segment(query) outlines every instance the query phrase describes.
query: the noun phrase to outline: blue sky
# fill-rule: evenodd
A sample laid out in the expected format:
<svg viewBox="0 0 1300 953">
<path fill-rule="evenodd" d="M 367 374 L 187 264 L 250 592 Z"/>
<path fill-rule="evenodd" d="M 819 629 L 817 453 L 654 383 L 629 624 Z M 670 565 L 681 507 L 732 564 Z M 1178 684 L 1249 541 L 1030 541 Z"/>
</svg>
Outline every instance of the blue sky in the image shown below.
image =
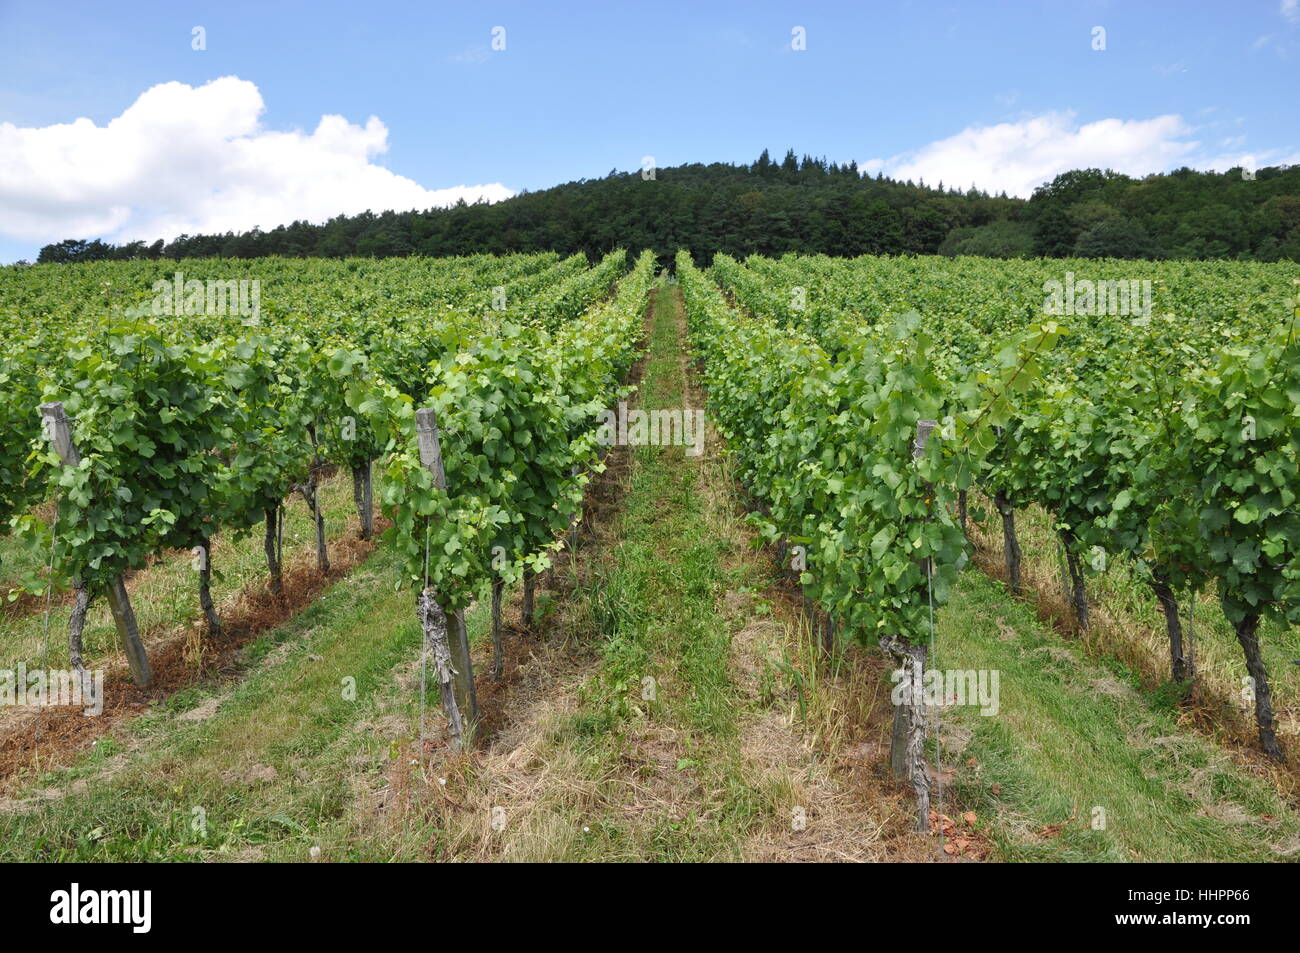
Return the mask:
<svg viewBox="0 0 1300 953">
<path fill-rule="evenodd" d="M 908 177 L 1022 193 L 1064 168 L 1105 163 L 1135 174 L 1183 165 L 1208 167 L 1300 161 L 1300 8 L 1296 0 L 1139 2 L 876 3 L 474 3 L 59 3 L 0 0 L 0 262 L 33 256 L 39 244 L 64 237 L 172 237 L 167 230 L 273 226 L 283 217 L 319 218 L 388 201 L 431 205 L 440 189 L 497 185 L 491 196 L 637 167 L 648 154 L 661 166 L 697 161 L 751 161 L 765 145 L 779 156 L 787 147 Z M 105 128 L 153 87 L 181 83 L 146 100 L 112 131 Z M 806 50 L 790 49 L 795 26 L 806 30 Z M 192 50 L 194 26 L 204 27 L 206 50 Z M 504 26 L 505 50 L 492 50 L 492 29 Z M 1105 50 L 1094 50 L 1094 27 L 1104 27 Z"/>
</svg>

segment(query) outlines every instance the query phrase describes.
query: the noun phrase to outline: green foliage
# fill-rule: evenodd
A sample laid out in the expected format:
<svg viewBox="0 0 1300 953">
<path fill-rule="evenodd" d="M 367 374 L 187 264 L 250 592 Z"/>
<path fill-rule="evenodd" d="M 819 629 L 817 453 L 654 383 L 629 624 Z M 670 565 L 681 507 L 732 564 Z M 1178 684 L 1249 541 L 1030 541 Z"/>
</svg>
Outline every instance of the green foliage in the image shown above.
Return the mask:
<svg viewBox="0 0 1300 953">
<path fill-rule="evenodd" d="M 1030 258 L 1034 251 L 1034 237 L 1030 226 L 1021 222 L 1001 221 L 980 226 L 955 229 L 945 239 L 938 249 L 939 254 L 950 255 L 979 256 L 995 258 Z"/>
<path fill-rule="evenodd" d="M 11 518 L 22 513 L 40 499 L 40 484 L 29 479 L 27 473 L 31 449 L 41 434 L 41 423 L 36 409 L 39 399 L 36 370 L 37 356 L 29 347 L 10 355 L 0 352 L 0 434 L 7 435 L 0 442 L 0 535 Z"/>
<path fill-rule="evenodd" d="M 33 346 L 0 348 L 0 421 L 12 422 L 0 435 L 0 515 L 31 543 L 56 554 L 54 584 L 81 579 L 95 589 L 168 550 L 203 545 L 220 529 L 246 532 L 327 462 L 358 468 L 378 460 L 380 503 L 393 514 L 413 579 L 422 575 L 425 525 L 438 552 L 430 561 L 431 579 L 454 605 L 465 605 L 491 575 L 514 578 L 526 562 L 538 570 L 575 511 L 595 455 L 597 417 L 623 394 L 618 383 L 631 363 L 654 264 L 644 255 L 611 300 L 592 309 L 627 266 L 621 249 L 591 269 L 580 256 L 559 263 L 554 255 L 473 258 L 427 263 L 259 263 L 254 275 L 268 283 L 261 313 L 144 314 L 157 309 L 153 288 L 168 266 L 155 262 L 107 263 L 76 270 L 8 272 L 16 325 L 32 329 Z M 440 417 L 450 494 L 434 490 L 413 435 L 416 406 L 433 406 Z M 64 466 L 41 436 L 38 402 L 63 401 L 82 460 L 77 467 Z M 220 263 L 186 263 L 188 280 L 229 280 Z M 44 499 L 58 499 L 58 518 L 47 526 L 30 508 Z"/>
<path fill-rule="evenodd" d="M 1181 407 L 1182 441 L 1196 479 L 1194 496 L 1197 512 L 1201 560 L 1218 581 L 1225 612 L 1234 623 L 1250 614 L 1300 621 L 1300 511 L 1296 506 L 1300 483 L 1300 347 L 1288 326 L 1254 348 L 1224 348 L 1216 365 L 1194 381 Z"/>
<path fill-rule="evenodd" d="M 1048 323 L 1012 340 L 987 365 L 950 380 L 935 356 L 940 349 L 914 313 L 846 340 L 843 349 L 832 356 L 807 332 L 733 310 L 683 253 L 677 260 L 678 275 L 692 320 L 693 342 L 703 359 L 715 421 L 735 452 L 742 480 L 764 509 L 754 519 L 769 541 L 784 536 L 802 549 L 807 565 L 800 578 L 806 593 L 863 639 L 889 634 L 917 641 L 924 635 L 930 603 L 943 605 L 966 558 L 965 538 L 951 516 L 957 490 L 969 486 L 980 460 L 994 445 L 991 428 L 1007 423 L 1013 396 L 1036 377 L 1036 354 L 1052 347 L 1059 330 Z M 942 421 L 915 462 L 912 453 L 918 420 Z M 720 255 L 721 271 L 734 277 L 738 267 Z"/>
<path fill-rule="evenodd" d="M 1118 219 L 1099 222 L 1080 234 L 1072 251 L 1076 257 L 1130 259 L 1163 257 L 1160 250 L 1141 226 L 1126 219 Z"/>
<path fill-rule="evenodd" d="M 60 498 L 56 528 L 58 565 L 64 578 L 81 579 L 94 589 L 128 570 L 142 568 L 148 557 L 168 548 L 187 548 L 207 539 L 216 530 L 224 468 L 218 452 L 229 438 L 229 409 L 223 399 L 224 356 L 210 344 L 187 346 L 170 342 L 160 326 L 141 321 L 112 327 L 103 349 L 84 339 L 69 341 L 66 384 L 46 383 L 42 400 L 63 402 L 81 458 L 78 467 L 66 466 L 48 445 L 39 455 L 33 478 L 46 474 Z M 32 516 L 20 518 L 29 532 L 40 526 Z"/>
<path fill-rule="evenodd" d="M 439 490 L 420 458 L 414 399 L 378 376 L 351 391 L 351 407 L 385 443 L 379 474 L 379 499 L 394 525 L 388 536 L 405 558 L 407 576 L 413 583 L 435 587 L 448 609 L 468 606 L 493 578 L 515 579 L 526 565 L 536 571 L 546 568 L 556 538 L 579 508 L 587 471 L 595 467 L 599 415 L 624 394 L 618 382 L 630 365 L 653 272 L 653 258 L 647 252 L 622 282 L 614 299 L 550 333 L 542 320 L 529 326 L 503 322 L 471 344 L 446 351 L 428 367 L 427 405 L 436 411 L 447 487 Z M 607 270 L 587 286 L 589 299 L 608 283 Z M 610 259 L 621 264 L 622 252 Z"/>
<path fill-rule="evenodd" d="M 1294 619 L 1300 600 L 1296 549 L 1297 359 L 1289 315 L 1280 309 L 1293 269 L 1259 265 L 1143 264 L 1152 295 L 1132 297 L 1128 314 L 1097 306 L 1058 319 L 1070 329 L 1067 348 L 1025 347 L 1036 328 L 1045 340 L 1061 330 L 1043 291 L 1074 269 L 1100 287 L 1108 281 L 1127 281 L 1124 262 L 1065 262 L 1059 279 L 1044 262 L 980 263 L 829 258 L 735 259 L 718 254 L 711 273 L 744 311 L 730 309 L 686 261 L 679 264 L 716 400 L 722 430 L 734 444 L 745 482 L 767 511 L 761 521 L 768 533 L 808 547 L 805 588 L 832 613 L 852 619 L 856 600 L 876 600 L 869 624 L 905 627 L 917 621 L 888 607 L 917 604 L 919 575 L 898 540 L 935 555 L 935 589 L 942 599 L 947 586 L 945 560 L 958 561 L 941 539 L 917 536 L 904 501 L 916 498 L 918 481 L 907 459 L 906 425 L 926 416 L 954 422 L 939 431 L 945 455 L 964 454 L 961 468 L 931 471 L 942 526 L 954 491 L 975 483 L 1006 494 L 1014 506 L 1038 504 L 1050 512 L 1065 544 L 1087 572 L 1105 569 L 1108 558 L 1132 560 L 1180 594 L 1216 582 L 1232 619 L 1247 613 Z M 1097 222 L 1116 220 L 1084 189 L 1078 200 Z M 960 429 L 978 404 L 983 427 Z M 926 316 L 919 326 L 905 315 L 915 307 Z"/>
<path fill-rule="evenodd" d="M 314 357 L 311 347 L 304 341 L 263 334 L 255 334 L 225 342 L 228 359 L 223 380 L 228 389 L 229 431 L 221 459 L 225 465 L 218 504 L 220 524 L 239 531 L 261 522 L 265 512 L 279 506 L 295 485 L 304 481 L 312 462 L 307 428 L 311 420 L 308 397 L 315 392 L 304 373 Z"/>
<path fill-rule="evenodd" d="M 640 170 L 568 183 L 497 202 L 427 210 L 339 216 L 322 225 L 297 222 L 266 231 L 184 236 L 168 243 L 111 245 L 98 241 L 69 240 L 41 248 L 39 263 L 200 258 L 442 256 L 551 250 L 596 260 L 614 248 L 651 248 L 663 265 L 683 246 L 700 262 L 717 251 L 742 258 L 751 254 L 935 254 L 946 241 L 943 253 L 1024 257 L 1026 229 L 1034 234 L 1034 253 L 1051 257 L 1077 256 L 1080 236 L 1103 220 L 1121 218 L 1144 231 L 1162 254 L 1193 259 L 1300 260 L 1300 226 L 1292 203 L 1300 193 L 1300 166 L 1259 169 L 1254 180 L 1244 181 L 1238 168 L 1221 173 L 1184 170 L 1138 178 L 1092 169 L 1064 172 L 1025 200 L 938 184 L 938 188 L 861 174 L 855 163 L 838 164 L 792 152 L 779 164 L 765 154 L 752 164 L 694 164 L 658 169 L 652 183 L 641 178 Z M 1102 256 L 1119 255 L 1116 236 L 1101 232 L 1084 245 Z"/>
</svg>

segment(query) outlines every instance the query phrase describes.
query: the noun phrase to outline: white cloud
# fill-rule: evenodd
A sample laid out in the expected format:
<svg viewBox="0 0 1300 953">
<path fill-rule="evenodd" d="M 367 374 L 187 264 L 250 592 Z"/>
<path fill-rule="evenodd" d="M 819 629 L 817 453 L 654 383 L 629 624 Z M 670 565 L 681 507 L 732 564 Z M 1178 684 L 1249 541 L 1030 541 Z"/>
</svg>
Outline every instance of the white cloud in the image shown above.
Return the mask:
<svg viewBox="0 0 1300 953">
<path fill-rule="evenodd" d="M 1203 171 L 1212 171 L 1223 172 L 1238 167 L 1253 170 L 1266 167 L 1272 167 L 1300 165 L 1300 152 L 1289 152 L 1279 149 L 1267 149 L 1254 152 L 1232 151 L 1187 163 L 1190 167 Z M 1237 137 L 1238 143 L 1246 137 Z"/>
<path fill-rule="evenodd" d="M 1280 4 L 1279 11 L 1283 17 L 1292 23 L 1300 23 L 1300 0 L 1281 0 Z"/>
<path fill-rule="evenodd" d="M 337 115 L 324 115 L 312 133 L 271 131 L 259 123 L 265 105 L 255 84 L 235 77 L 223 77 L 196 88 L 175 81 L 150 88 L 119 116 L 101 127 L 86 119 L 33 129 L 0 122 L 0 236 L 31 242 L 100 236 L 120 241 L 271 227 L 298 219 L 315 221 L 365 211 L 421 209 L 483 198 L 496 202 L 515 193 L 500 183 L 430 190 L 373 162 L 374 157 L 388 151 L 388 129 L 373 115 L 360 127 Z"/>
<path fill-rule="evenodd" d="M 1095 167 L 1133 175 L 1143 175 L 1182 165 L 1199 144 L 1186 138 L 1192 131 L 1177 114 L 1142 120 L 1105 119 L 1079 126 L 1071 113 L 1051 113 L 1018 121 L 968 128 L 952 136 L 888 159 L 872 159 L 859 164 L 864 170 L 897 179 L 923 180 L 932 187 L 942 181 L 946 187 L 968 188 L 973 183 L 985 191 L 1028 197 L 1035 187 L 1068 170 Z"/>
</svg>

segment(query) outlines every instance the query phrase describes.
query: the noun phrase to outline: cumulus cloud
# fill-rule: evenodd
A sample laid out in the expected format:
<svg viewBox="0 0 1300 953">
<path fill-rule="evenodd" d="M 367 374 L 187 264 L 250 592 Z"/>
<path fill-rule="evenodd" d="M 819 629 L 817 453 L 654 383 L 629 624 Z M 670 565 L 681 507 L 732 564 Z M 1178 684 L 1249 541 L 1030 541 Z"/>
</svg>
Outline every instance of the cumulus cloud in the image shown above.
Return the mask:
<svg viewBox="0 0 1300 953">
<path fill-rule="evenodd" d="M 388 129 L 372 115 L 362 127 L 336 115 L 324 115 L 313 132 L 269 130 L 259 120 L 266 106 L 255 84 L 235 77 L 222 77 L 196 88 L 175 81 L 151 87 L 120 115 L 101 127 L 87 119 L 33 129 L 0 122 L 0 236 L 31 242 L 101 236 L 120 241 L 271 227 L 298 219 L 314 221 L 365 211 L 420 209 L 482 199 L 496 202 L 515 193 L 500 183 L 430 190 L 373 162 L 388 149 Z"/>
<path fill-rule="evenodd" d="M 1015 122 L 968 128 L 952 136 L 888 159 L 873 159 L 861 164 L 869 173 L 880 171 L 894 179 L 924 180 L 927 184 L 966 189 L 973 183 L 987 192 L 1029 197 L 1035 187 L 1070 169 L 1096 167 L 1138 176 L 1184 164 L 1199 144 L 1187 138 L 1192 130 L 1175 114 L 1143 120 L 1105 119 L 1079 126 L 1069 112 L 1047 114 Z"/>
</svg>

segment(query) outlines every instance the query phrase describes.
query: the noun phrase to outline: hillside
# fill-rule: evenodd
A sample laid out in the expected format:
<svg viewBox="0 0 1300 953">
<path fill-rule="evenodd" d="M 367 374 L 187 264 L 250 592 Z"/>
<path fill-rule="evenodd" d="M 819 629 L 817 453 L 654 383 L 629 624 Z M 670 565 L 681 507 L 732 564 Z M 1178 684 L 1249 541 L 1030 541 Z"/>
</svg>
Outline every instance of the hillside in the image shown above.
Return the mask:
<svg viewBox="0 0 1300 953">
<path fill-rule="evenodd" d="M 1248 179 L 1239 168 L 1220 173 L 1183 170 L 1138 179 L 1093 169 L 1063 173 L 1025 200 L 954 188 L 952 183 L 912 183 L 861 174 L 855 163 L 843 165 L 789 152 L 777 163 L 765 151 L 753 164 L 693 164 L 641 172 L 610 172 L 605 178 L 575 181 L 492 204 L 458 205 L 450 208 L 337 217 L 319 226 L 302 221 L 264 231 L 188 236 L 122 245 L 71 239 L 42 248 L 38 261 L 55 263 L 109 259 L 211 257 L 378 257 L 552 251 L 597 257 L 617 247 L 651 248 L 665 264 L 678 248 L 688 248 L 699 262 L 719 250 L 734 256 L 796 252 L 847 256 L 867 254 L 965 254 L 995 257 L 1077 257 L 1300 260 L 1300 167 L 1264 168 Z"/>
</svg>

